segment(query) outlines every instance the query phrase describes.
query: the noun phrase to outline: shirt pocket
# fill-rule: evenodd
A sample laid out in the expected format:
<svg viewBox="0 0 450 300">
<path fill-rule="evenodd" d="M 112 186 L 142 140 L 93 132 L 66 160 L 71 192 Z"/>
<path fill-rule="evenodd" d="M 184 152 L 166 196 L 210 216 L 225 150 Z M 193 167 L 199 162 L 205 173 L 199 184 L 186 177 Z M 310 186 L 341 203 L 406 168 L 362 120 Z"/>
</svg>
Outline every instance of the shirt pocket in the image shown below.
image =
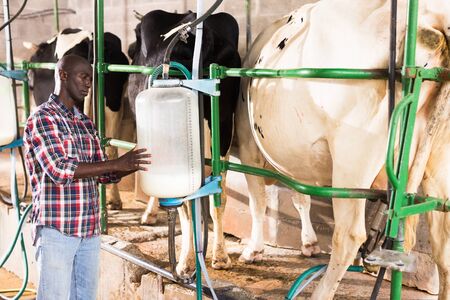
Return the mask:
<svg viewBox="0 0 450 300">
<path fill-rule="evenodd" d="M 82 153 L 83 157 L 86 162 L 92 162 L 94 161 L 95 149 L 95 145 L 94 136 L 93 138 L 90 134 L 86 134 L 81 137 L 82 144 L 81 149 L 82 147 Z"/>
<path fill-rule="evenodd" d="M 78 159 L 79 157 L 77 148 L 74 142 L 72 137 L 69 135 L 65 135 L 67 136 L 63 136 L 63 140 L 64 150 L 66 154 L 66 157 L 70 158 L 74 158 Z"/>
</svg>

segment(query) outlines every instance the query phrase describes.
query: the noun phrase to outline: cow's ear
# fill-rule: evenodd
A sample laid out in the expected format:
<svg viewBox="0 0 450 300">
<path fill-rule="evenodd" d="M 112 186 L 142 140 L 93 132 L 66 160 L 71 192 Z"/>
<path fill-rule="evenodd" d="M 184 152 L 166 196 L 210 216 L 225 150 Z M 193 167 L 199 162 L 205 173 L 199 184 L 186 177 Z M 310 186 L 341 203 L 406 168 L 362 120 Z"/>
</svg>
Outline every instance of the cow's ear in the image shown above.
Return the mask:
<svg viewBox="0 0 450 300">
<path fill-rule="evenodd" d="M 24 42 L 22 43 L 25 48 L 29 50 L 36 51 L 38 50 L 38 45 L 35 44 L 31 42 L 26 41 L 22 41 Z"/>
<path fill-rule="evenodd" d="M 147 47 L 146 40 L 148 44 L 148 39 L 146 39 L 146 38 L 143 32 L 142 31 L 141 40 L 141 51 L 144 57 L 147 58 L 148 51 L 146 50 L 148 49 Z"/>
</svg>

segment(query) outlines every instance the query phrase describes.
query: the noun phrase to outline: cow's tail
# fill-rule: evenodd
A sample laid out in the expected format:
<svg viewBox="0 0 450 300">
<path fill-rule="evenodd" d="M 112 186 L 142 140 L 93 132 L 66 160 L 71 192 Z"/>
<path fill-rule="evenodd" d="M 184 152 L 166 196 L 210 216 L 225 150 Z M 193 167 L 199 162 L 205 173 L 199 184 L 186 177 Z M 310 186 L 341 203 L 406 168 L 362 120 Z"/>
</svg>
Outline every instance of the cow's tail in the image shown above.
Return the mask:
<svg viewBox="0 0 450 300">
<path fill-rule="evenodd" d="M 404 239 L 404 246 L 405 252 L 410 252 L 413 248 L 416 242 L 416 237 L 417 229 L 419 221 L 419 215 L 414 215 L 406 218 L 405 222 Z"/>
</svg>

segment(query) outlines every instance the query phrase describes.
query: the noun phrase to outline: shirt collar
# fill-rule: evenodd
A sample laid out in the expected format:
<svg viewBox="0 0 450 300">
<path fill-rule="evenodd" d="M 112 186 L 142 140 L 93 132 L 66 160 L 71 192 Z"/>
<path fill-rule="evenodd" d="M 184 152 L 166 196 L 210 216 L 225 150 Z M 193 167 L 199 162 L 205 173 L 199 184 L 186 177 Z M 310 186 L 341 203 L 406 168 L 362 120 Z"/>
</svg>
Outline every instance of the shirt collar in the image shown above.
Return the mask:
<svg viewBox="0 0 450 300">
<path fill-rule="evenodd" d="M 82 115 L 80 111 L 74 105 L 72 109 L 67 108 L 64 104 L 64 103 L 59 100 L 59 95 L 57 95 L 53 93 L 52 92 L 49 98 L 49 101 L 53 101 L 51 102 L 66 115 L 71 118 L 75 116 L 76 117 L 80 119 L 82 118 Z"/>
</svg>

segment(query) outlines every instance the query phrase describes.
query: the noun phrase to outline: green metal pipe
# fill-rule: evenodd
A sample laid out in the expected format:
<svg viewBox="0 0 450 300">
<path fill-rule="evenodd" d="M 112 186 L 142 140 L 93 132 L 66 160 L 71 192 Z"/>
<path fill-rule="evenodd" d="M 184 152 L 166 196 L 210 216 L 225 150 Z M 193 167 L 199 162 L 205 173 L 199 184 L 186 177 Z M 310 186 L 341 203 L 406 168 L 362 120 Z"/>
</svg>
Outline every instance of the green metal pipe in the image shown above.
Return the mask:
<svg viewBox="0 0 450 300">
<path fill-rule="evenodd" d="M 415 121 L 419 95 L 422 82 L 422 78 L 416 78 L 414 82 L 411 78 L 402 77 L 403 98 L 413 92 L 413 100 L 403 112 L 402 128 L 399 139 L 400 143 L 397 170 L 398 185 L 391 195 L 390 208 L 394 210 L 394 217 L 388 219 L 386 229 L 386 236 L 394 239 L 393 242 L 393 250 L 403 252 L 403 237 L 404 219 L 399 219 L 395 214 L 401 210 L 406 201 L 406 197 L 405 192 L 408 179 L 409 163 L 409 158 L 412 138 L 414 130 Z M 415 66 L 417 29 L 418 21 L 418 0 L 408 0 L 407 31 L 405 41 L 405 49 L 403 69 L 403 75 L 406 75 L 406 68 Z M 390 295 L 391 299 L 401 299 L 402 285 L 402 272 L 394 270 L 392 272 L 391 292 Z"/>
<path fill-rule="evenodd" d="M 406 188 L 408 179 L 409 165 L 409 158 L 416 116 L 419 94 L 422 82 L 421 78 L 417 78 L 414 83 L 414 91 L 411 98 L 411 102 L 404 111 L 408 111 L 404 114 L 404 118 L 402 132 L 399 149 L 399 153 L 397 173 L 398 182 L 396 188 L 393 193 L 393 197 L 394 201 L 392 201 L 390 209 L 395 211 L 399 211 L 406 201 Z M 399 218 L 394 216 L 390 223 L 388 219 L 387 235 L 392 238 L 396 237 L 398 233 L 398 226 L 400 225 Z M 390 139 L 388 142 L 389 147 L 395 142 Z M 395 136 L 395 133 L 390 132 L 389 137 Z"/>
<path fill-rule="evenodd" d="M 97 60 L 96 65 L 98 82 L 97 80 L 98 87 L 97 100 L 97 125 L 99 133 L 100 139 L 103 139 L 105 136 L 105 124 L 104 105 L 105 107 L 104 98 L 104 72 L 103 68 L 104 58 L 104 4 L 103 0 L 97 0 L 96 30 L 97 28 L 96 37 L 96 56 Z M 100 207 L 101 221 L 101 229 L 102 233 L 107 233 L 107 219 L 106 196 L 106 190 L 105 186 L 101 184 L 99 188 Z"/>
<path fill-rule="evenodd" d="M 56 63 L 45 63 L 47 62 L 42 63 L 32 62 L 28 62 L 27 64 L 27 68 L 30 69 L 47 69 L 54 70 L 56 66 Z"/>
<path fill-rule="evenodd" d="M 219 77 L 222 79 L 226 77 L 250 77 L 259 78 L 263 77 L 274 78 L 282 77 L 287 78 L 318 78 L 341 79 L 387 79 L 388 75 L 387 69 L 375 69 L 371 70 L 367 69 L 339 69 L 327 68 L 317 69 L 311 68 L 289 69 L 273 70 L 275 69 L 257 69 L 235 68 L 228 68 L 220 66 L 218 67 Z"/>
<path fill-rule="evenodd" d="M 222 171 L 229 170 L 248 174 L 276 179 L 284 185 L 300 193 L 314 196 L 340 198 L 356 198 L 379 199 L 386 199 L 386 191 L 382 190 L 362 189 L 338 188 L 313 186 L 300 183 L 289 177 L 271 170 L 262 169 L 240 164 L 237 164 L 226 161 L 221 161 L 222 167 Z"/>
<path fill-rule="evenodd" d="M 136 73 L 140 73 L 151 76 L 155 68 L 153 67 L 142 66 L 130 65 L 107 64 L 105 64 L 105 65 L 105 70 L 109 72 L 115 72 Z"/>
<path fill-rule="evenodd" d="M 211 160 L 212 164 L 212 170 L 213 176 L 220 176 L 221 169 L 220 152 L 220 139 L 219 100 L 219 96 L 211 96 L 211 122 L 212 126 L 211 131 L 211 142 L 212 150 L 211 154 L 212 158 Z M 215 79 L 219 78 L 219 68 L 221 67 L 216 64 L 210 64 L 210 78 Z M 220 207 L 221 201 L 220 194 L 214 194 L 214 203 L 215 207 Z M 219 84 L 216 84 L 216 91 L 220 91 Z"/>
<path fill-rule="evenodd" d="M 59 9 L 58 0 L 54 0 L 54 18 L 56 33 L 59 33 L 60 29 L 59 22 Z"/>
<path fill-rule="evenodd" d="M 23 100 L 24 116 L 24 120 L 27 120 L 29 115 L 30 115 L 30 108 L 29 91 L 29 87 L 28 80 L 24 80 L 22 83 L 22 96 Z M 22 70 L 28 71 L 27 64 L 24 60 L 21 65 Z"/>
<path fill-rule="evenodd" d="M 410 94 L 403 99 L 399 103 L 395 108 L 392 115 L 391 120 L 389 132 L 388 146 L 387 150 L 386 159 L 386 170 L 388 178 L 394 188 L 397 189 L 399 185 L 399 181 L 395 173 L 394 166 L 394 157 L 396 137 L 398 129 L 399 120 L 401 115 L 404 111 L 411 103 L 414 99 L 414 95 Z"/>
<path fill-rule="evenodd" d="M 136 147 L 136 143 L 129 142 L 116 139 L 111 139 L 107 138 L 103 140 L 103 145 L 106 146 L 112 146 L 127 150 L 131 150 L 135 148 Z"/>
</svg>

